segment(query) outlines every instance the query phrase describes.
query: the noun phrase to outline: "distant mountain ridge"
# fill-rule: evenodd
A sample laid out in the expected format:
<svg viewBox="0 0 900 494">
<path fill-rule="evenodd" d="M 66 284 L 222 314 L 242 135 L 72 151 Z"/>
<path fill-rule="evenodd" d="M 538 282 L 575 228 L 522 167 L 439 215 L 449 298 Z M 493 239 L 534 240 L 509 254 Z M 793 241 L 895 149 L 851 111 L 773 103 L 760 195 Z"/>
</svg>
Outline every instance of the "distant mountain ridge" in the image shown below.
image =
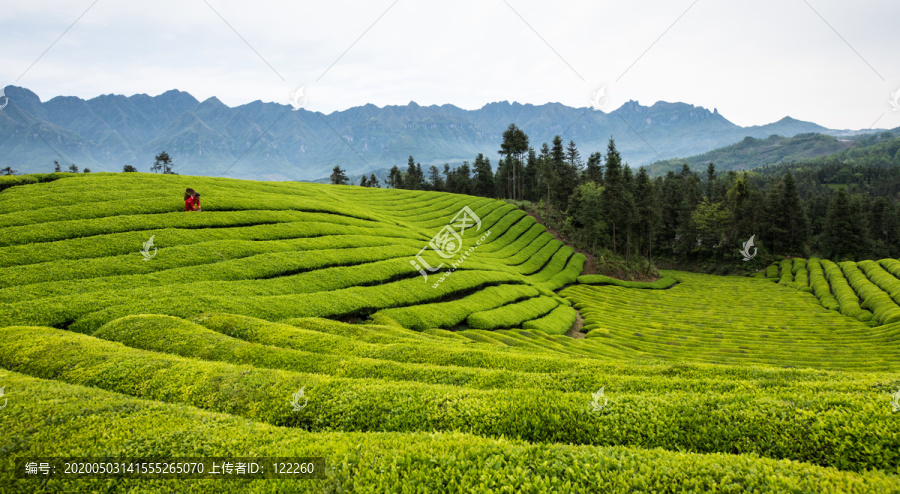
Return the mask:
<svg viewBox="0 0 900 494">
<path fill-rule="evenodd" d="M 870 146 L 874 143 L 900 135 L 900 127 L 891 130 L 862 135 L 859 134 L 844 138 L 815 133 L 798 134 L 792 137 L 783 137 L 775 135 L 762 139 L 747 137 L 737 143 L 693 156 L 658 161 L 646 166 L 650 176 L 661 176 L 670 171 L 678 172 L 686 163 L 692 171 L 702 172 L 706 170 L 708 163 L 714 163 L 718 171 L 743 171 L 794 163 L 804 163 L 816 158 L 837 155 L 845 151 Z"/>
<path fill-rule="evenodd" d="M 603 151 L 611 135 L 626 161 L 634 166 L 677 156 L 693 155 L 743 140 L 747 136 L 764 138 L 774 134 L 789 136 L 808 132 L 834 133 L 816 124 L 787 118 L 767 125 L 741 128 L 716 112 L 684 103 L 658 102 L 649 107 L 630 101 L 610 113 L 552 103 L 537 105 L 502 102 L 488 104 L 477 110 L 465 110 L 449 104 L 425 106 L 417 104 L 378 106 L 369 104 L 327 114 L 303 110 L 293 111 L 290 105 L 257 101 L 231 108 L 214 97 L 201 102 L 184 91 L 170 90 L 154 97 L 143 94 L 128 96 L 108 94 L 86 100 L 71 96 L 58 96 L 44 102 L 29 89 L 7 85 L 8 106 L 0 111 L 0 164 L 25 172 L 49 172 L 54 159 L 99 171 L 120 171 L 126 163 L 147 172 L 155 154 L 165 149 L 174 160 L 176 173 L 267 180 L 312 180 L 327 176 L 337 164 L 352 174 L 369 173 L 396 165 L 405 166 L 409 154 L 424 165 L 471 161 L 482 152 L 496 165 L 502 132 L 513 122 L 527 133 L 535 150 L 558 134 L 567 142 L 574 139 L 584 159 L 593 151 Z"/>
<path fill-rule="evenodd" d="M 806 133 L 788 137 L 773 135 L 761 140 L 750 136 L 734 144 L 693 156 L 658 161 L 646 166 L 650 176 L 661 176 L 670 171 L 678 172 L 682 167 L 686 163 L 692 171 L 704 172 L 711 161 L 719 171 L 742 171 L 770 165 L 793 162 L 800 159 L 825 155 L 835 153 L 852 146 L 855 141 L 816 133 Z"/>
</svg>

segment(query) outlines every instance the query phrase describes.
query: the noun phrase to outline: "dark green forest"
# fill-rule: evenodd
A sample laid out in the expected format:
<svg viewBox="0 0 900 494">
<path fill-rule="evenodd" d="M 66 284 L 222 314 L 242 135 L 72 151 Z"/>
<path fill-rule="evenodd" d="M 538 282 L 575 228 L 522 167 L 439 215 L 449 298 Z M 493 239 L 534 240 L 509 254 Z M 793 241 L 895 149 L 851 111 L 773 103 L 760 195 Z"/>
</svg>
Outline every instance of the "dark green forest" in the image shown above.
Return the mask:
<svg viewBox="0 0 900 494">
<path fill-rule="evenodd" d="M 718 172 L 714 163 L 708 163 L 704 172 L 693 172 L 685 162 L 680 169 L 652 179 L 644 167 L 634 170 L 622 161 L 612 136 L 605 151 L 591 151 L 585 159 L 573 140 L 565 144 L 559 136 L 535 149 L 526 134 L 513 123 L 503 134 L 495 170 L 489 157 L 479 154 L 472 163 L 423 169 L 411 155 L 405 169 L 394 165 L 386 180 L 389 187 L 417 190 L 434 190 L 506 199 L 539 216 L 544 223 L 584 251 L 595 256 L 610 255 L 650 268 L 659 259 L 675 262 L 711 261 L 741 264 L 741 244 L 753 236 L 760 262 L 783 256 L 823 257 L 835 260 L 877 259 L 900 256 L 900 220 L 897 200 L 900 184 L 900 139 L 888 134 L 863 137 L 854 147 L 839 153 L 741 172 Z"/>
</svg>

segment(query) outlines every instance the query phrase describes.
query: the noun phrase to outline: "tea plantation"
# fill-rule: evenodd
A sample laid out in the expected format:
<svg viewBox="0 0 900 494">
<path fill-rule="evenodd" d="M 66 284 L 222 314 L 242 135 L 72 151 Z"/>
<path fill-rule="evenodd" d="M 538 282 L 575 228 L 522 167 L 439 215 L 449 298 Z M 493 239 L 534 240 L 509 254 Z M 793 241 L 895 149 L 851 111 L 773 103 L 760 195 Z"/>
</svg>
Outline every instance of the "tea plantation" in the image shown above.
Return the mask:
<svg viewBox="0 0 900 494">
<path fill-rule="evenodd" d="M 501 201 L 445 193 L 124 173 L 0 178 L 0 377 L 6 405 L 0 411 L 1 492 L 900 492 L 900 415 L 892 412 L 891 394 L 900 389 L 900 261 L 833 263 L 823 260 L 787 260 L 754 279 L 671 272 L 651 284 L 581 274 L 585 260 L 521 211 Z M 106 457 L 325 456 L 328 468 L 321 480 L 22 479 L 12 476 L 16 457 Z M 203 212 L 185 212 L 180 196 L 187 186 L 202 192 Z M 581 314 L 585 338 L 566 336 Z M 290 400 L 301 388 L 309 402 L 298 411 Z"/>
</svg>

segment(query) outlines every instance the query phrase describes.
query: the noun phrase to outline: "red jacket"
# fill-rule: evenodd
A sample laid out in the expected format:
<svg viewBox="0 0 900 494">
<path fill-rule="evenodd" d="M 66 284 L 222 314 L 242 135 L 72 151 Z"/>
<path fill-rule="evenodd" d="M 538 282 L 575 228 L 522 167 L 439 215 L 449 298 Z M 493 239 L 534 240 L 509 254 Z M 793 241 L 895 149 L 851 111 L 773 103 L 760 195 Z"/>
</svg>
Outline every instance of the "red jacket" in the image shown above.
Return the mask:
<svg viewBox="0 0 900 494">
<path fill-rule="evenodd" d="M 195 209 L 194 204 L 195 204 L 194 197 L 190 196 L 187 200 L 185 200 L 186 211 L 192 211 Z"/>
</svg>

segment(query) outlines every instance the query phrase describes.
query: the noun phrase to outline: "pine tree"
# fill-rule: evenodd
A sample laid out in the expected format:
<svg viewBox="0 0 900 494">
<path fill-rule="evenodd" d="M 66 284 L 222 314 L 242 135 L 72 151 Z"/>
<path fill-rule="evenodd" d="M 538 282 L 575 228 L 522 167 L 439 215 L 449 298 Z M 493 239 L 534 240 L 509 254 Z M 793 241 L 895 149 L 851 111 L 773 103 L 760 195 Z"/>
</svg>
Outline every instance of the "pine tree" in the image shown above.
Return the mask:
<svg viewBox="0 0 900 494">
<path fill-rule="evenodd" d="M 603 190 L 601 195 L 607 223 L 611 229 L 613 249 L 615 255 L 618 251 L 618 245 L 619 235 L 627 222 L 628 211 L 625 210 L 627 202 L 625 186 L 623 182 L 621 157 L 615 146 L 614 140 L 610 136 L 606 157 L 606 168 L 604 174 L 604 182 Z"/>
<path fill-rule="evenodd" d="M 340 168 L 341 167 L 337 165 L 333 168 L 333 172 L 330 176 L 331 184 L 340 185 L 345 185 L 349 183 L 348 177 L 346 176 L 345 171 Z"/>
<path fill-rule="evenodd" d="M 657 205 L 656 189 L 645 168 L 641 167 L 638 172 L 635 185 L 634 193 L 636 205 L 637 229 L 642 239 L 646 239 L 646 244 L 645 249 L 648 262 L 648 270 L 652 270 L 652 259 L 653 237 L 660 219 L 660 214 Z"/>
<path fill-rule="evenodd" d="M 776 183 L 770 183 L 765 192 L 764 204 L 763 229 L 766 237 L 770 242 L 772 254 L 786 254 L 785 249 L 787 245 L 786 241 L 788 232 L 785 220 L 781 210 L 784 193 L 784 181 L 779 181 Z"/>
<path fill-rule="evenodd" d="M 871 230 L 875 257 L 881 259 L 895 256 L 896 247 L 894 247 L 897 227 L 897 213 L 893 202 L 888 200 L 884 197 L 878 197 L 871 205 L 869 225 L 871 225 Z"/>
<path fill-rule="evenodd" d="M 546 188 L 546 203 L 545 205 L 546 211 L 545 215 L 549 218 L 552 211 L 551 191 L 556 185 L 558 179 L 550 154 L 550 150 L 547 143 L 543 143 L 540 153 L 537 159 L 538 163 L 538 168 L 540 172 L 540 180 L 542 188 Z"/>
<path fill-rule="evenodd" d="M 367 177 L 363 174 L 360 181 L 360 186 L 363 187 L 369 187 Z"/>
<path fill-rule="evenodd" d="M 387 181 L 387 185 L 395 189 L 404 189 L 405 187 L 403 176 L 403 174 L 396 165 L 390 169 L 389 174 Z"/>
<path fill-rule="evenodd" d="M 484 197 L 495 197 L 495 187 L 492 168 L 489 159 L 484 157 L 480 152 L 476 157 L 474 163 L 474 180 L 473 189 L 475 194 Z"/>
<path fill-rule="evenodd" d="M 601 165 L 603 157 L 601 152 L 594 152 L 589 156 L 584 174 L 584 181 L 591 181 L 598 185 L 602 185 L 602 169 Z"/>
<path fill-rule="evenodd" d="M 716 175 L 715 166 L 711 161 L 707 168 L 707 178 L 706 197 L 709 202 L 713 202 L 719 198 L 714 198 L 714 189 L 716 181 Z"/>
<path fill-rule="evenodd" d="M 694 212 L 703 197 L 703 189 L 702 182 L 698 174 L 691 171 L 688 165 L 684 164 L 678 178 L 682 182 L 680 190 L 681 195 L 677 210 L 678 220 L 677 236 L 682 240 L 678 248 L 684 253 L 694 252 L 704 247 L 698 244 L 699 236 L 692 219 Z"/>
<path fill-rule="evenodd" d="M 579 176 L 583 167 L 583 163 L 579 152 L 574 141 L 571 139 L 567 146 L 566 151 L 566 161 L 570 168 L 576 172 Z"/>
<path fill-rule="evenodd" d="M 622 199 L 622 229 L 625 235 L 625 254 L 626 264 L 630 259 L 630 254 L 632 249 L 631 236 L 633 225 L 636 219 L 634 196 L 633 194 L 635 185 L 632 171 L 629 166 L 624 166 L 622 176 L 622 188 L 624 192 Z"/>
<path fill-rule="evenodd" d="M 380 183 L 378 179 L 373 172 L 372 174 L 371 172 L 368 182 L 368 186 L 370 187 L 377 188 L 381 188 Z"/>
<path fill-rule="evenodd" d="M 440 175 L 440 170 L 436 166 L 432 165 L 429 169 L 429 180 L 431 189 L 437 191 L 442 191 L 446 190 L 445 183 L 443 179 Z"/>
<path fill-rule="evenodd" d="M 857 246 L 859 239 L 855 238 L 856 229 L 853 224 L 854 220 L 849 198 L 845 189 L 840 188 L 830 202 L 826 218 L 825 241 L 829 251 L 829 257 L 835 261 L 839 261 L 852 256 Z"/>
<path fill-rule="evenodd" d="M 540 191 L 537 188 L 537 179 L 539 172 L 537 161 L 537 156 L 534 149 L 529 147 L 523 174 L 523 182 L 524 190 L 523 199 L 530 201 L 536 201 L 540 195 Z"/>
<path fill-rule="evenodd" d="M 454 174 L 455 182 L 455 193 L 470 194 L 472 188 L 471 169 L 468 161 L 464 161 L 461 165 L 457 167 Z"/>
<path fill-rule="evenodd" d="M 561 137 L 557 134 L 553 140 L 549 153 L 550 165 L 553 177 L 553 190 L 552 203 L 557 206 L 560 211 L 564 210 L 572 190 L 575 186 L 571 182 L 567 182 L 567 178 L 565 157 L 565 153 L 562 142 Z"/>
<path fill-rule="evenodd" d="M 57 160 L 54 160 L 54 166 L 55 164 L 54 172 L 62 172 L 62 170 L 61 166 Z"/>
<path fill-rule="evenodd" d="M 787 173 L 783 178 L 784 184 L 781 201 L 780 210 L 780 215 L 781 229 L 785 231 L 788 253 L 794 255 L 803 254 L 803 247 L 806 243 L 808 239 L 808 221 L 804 207 L 796 186 L 795 179 L 791 173 Z"/>
<path fill-rule="evenodd" d="M 522 162 L 521 157 L 528 149 L 528 136 L 514 124 L 510 124 L 506 131 L 503 134 L 503 140 L 498 154 L 504 156 L 509 166 L 508 174 L 510 175 L 511 184 L 509 197 L 515 199 L 521 199 L 522 195 L 521 175 Z"/>
<path fill-rule="evenodd" d="M 411 190 L 419 190 L 419 183 L 417 179 L 417 174 L 416 165 L 414 159 L 411 154 L 408 159 L 408 163 L 407 168 L 406 175 L 404 178 L 404 184 L 406 189 Z"/>
<path fill-rule="evenodd" d="M 423 171 L 420 163 L 416 163 L 415 172 L 415 178 L 416 190 L 421 190 L 425 188 L 425 180 Z"/>
</svg>

